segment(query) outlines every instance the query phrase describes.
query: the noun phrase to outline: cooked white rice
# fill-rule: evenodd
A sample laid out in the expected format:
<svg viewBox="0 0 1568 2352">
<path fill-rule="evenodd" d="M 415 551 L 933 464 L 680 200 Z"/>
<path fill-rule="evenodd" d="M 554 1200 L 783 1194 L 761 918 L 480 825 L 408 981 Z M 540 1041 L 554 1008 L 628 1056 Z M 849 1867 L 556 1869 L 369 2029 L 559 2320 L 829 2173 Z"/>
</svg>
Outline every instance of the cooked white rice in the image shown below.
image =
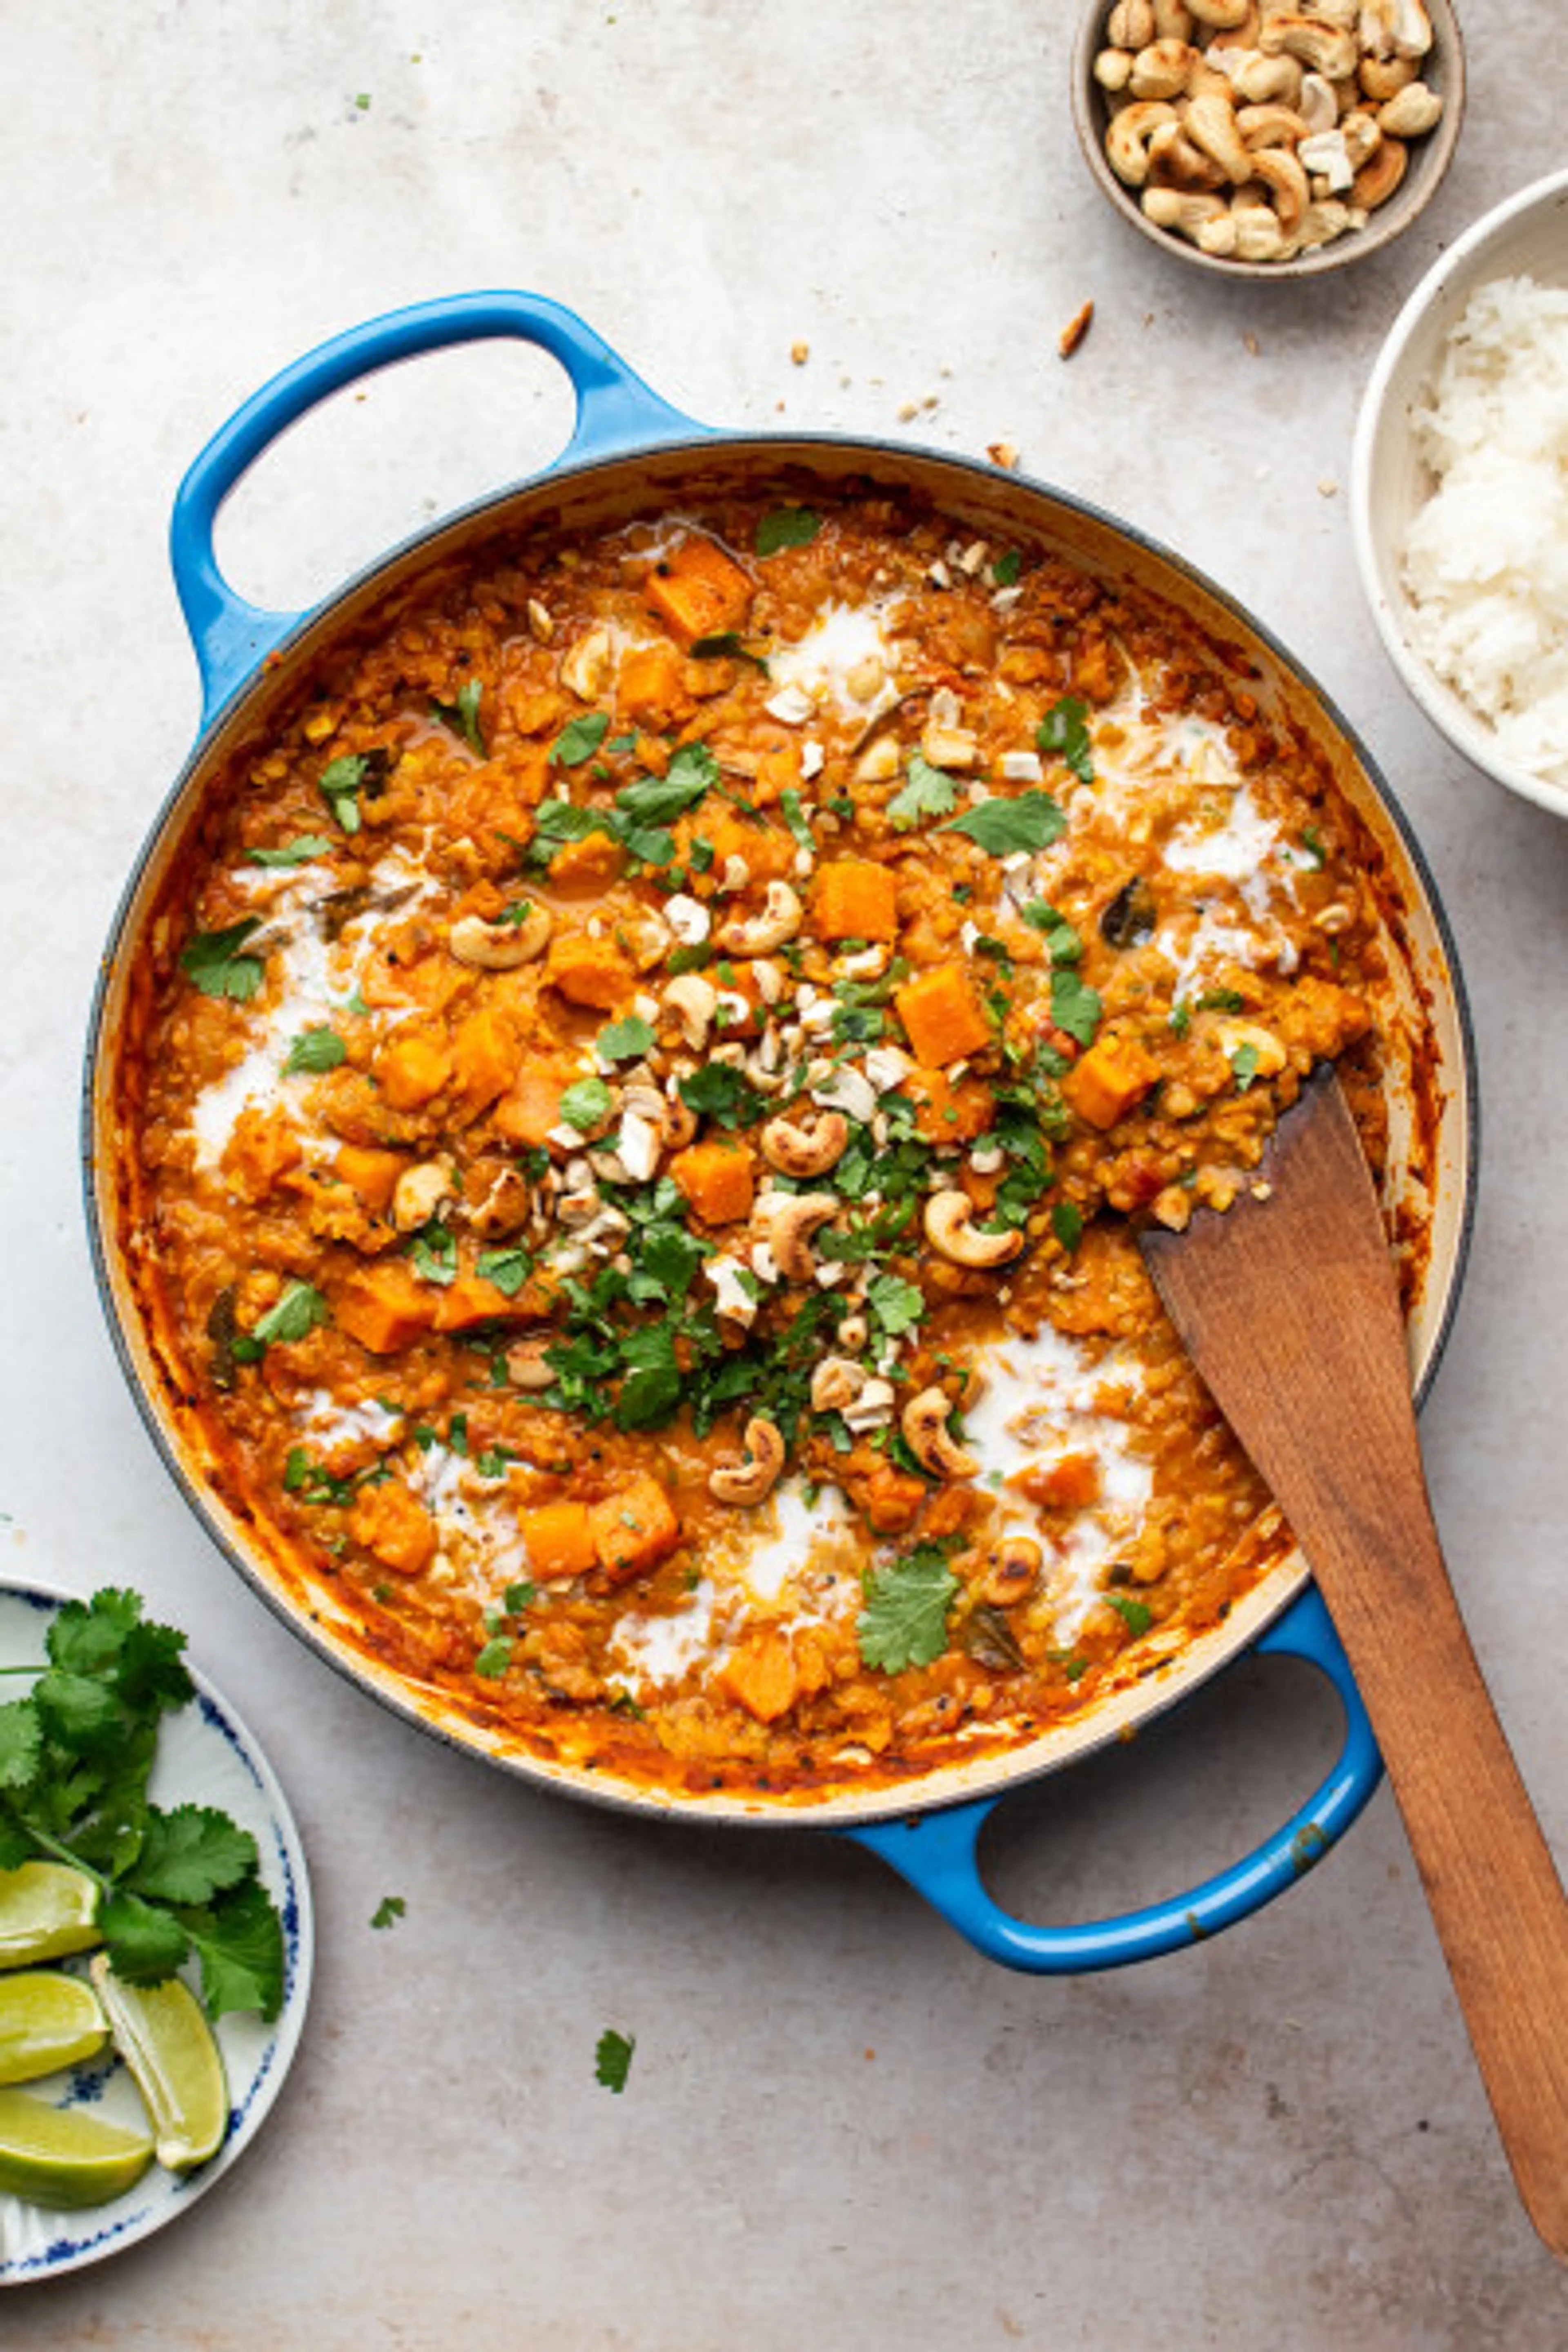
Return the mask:
<svg viewBox="0 0 1568 2352">
<path fill-rule="evenodd" d="M 1568 291 L 1521 275 L 1480 287 L 1447 338 L 1427 405 L 1414 413 L 1417 446 L 1438 486 L 1411 523 L 1405 551 L 1405 578 L 1415 606 L 1413 640 L 1441 678 L 1494 727 L 1502 756 L 1542 778 L 1568 785 Z"/>
</svg>

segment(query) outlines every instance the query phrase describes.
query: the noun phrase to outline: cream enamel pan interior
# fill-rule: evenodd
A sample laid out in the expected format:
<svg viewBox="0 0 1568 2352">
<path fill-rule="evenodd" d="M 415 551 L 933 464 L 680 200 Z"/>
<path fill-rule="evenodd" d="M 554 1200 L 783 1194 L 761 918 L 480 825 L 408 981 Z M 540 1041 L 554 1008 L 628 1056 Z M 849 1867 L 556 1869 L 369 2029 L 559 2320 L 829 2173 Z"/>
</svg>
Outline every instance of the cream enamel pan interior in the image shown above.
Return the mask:
<svg viewBox="0 0 1568 2352">
<path fill-rule="evenodd" d="M 156 1445 L 205 1528 L 255 1590 L 322 1656 L 407 1719 L 528 1780 L 648 1813 L 845 1826 L 988 1794 L 1069 1763 L 1150 1720 L 1244 1651 L 1304 1587 L 1308 1572 L 1299 1552 L 1278 1559 L 1221 1625 L 1071 1721 L 1003 1758 L 949 1767 L 883 1790 L 778 1799 L 658 1793 L 521 1753 L 499 1733 L 456 1713 L 445 1694 L 395 1673 L 359 1646 L 331 1588 L 309 1581 L 279 1542 L 231 1507 L 179 1420 L 177 1381 L 158 1334 L 143 1326 L 124 1261 L 139 1238 L 127 1229 L 122 1143 L 115 1127 L 116 1048 L 141 938 L 164 877 L 198 813 L 209 776 L 268 719 L 321 648 L 411 577 L 460 557 L 494 533 L 537 521 L 593 530 L 658 512 L 687 495 L 786 484 L 789 497 L 809 498 L 811 482 L 868 477 L 914 488 L 978 532 L 1064 555 L 1098 576 L 1173 604 L 1205 631 L 1268 714 L 1290 721 L 1325 751 L 1339 785 L 1384 855 L 1399 904 L 1387 910 L 1389 958 L 1398 1002 L 1392 1034 L 1390 1200 L 1431 1234 L 1409 1321 L 1413 1374 L 1419 1391 L 1431 1375 L 1453 1312 L 1466 1250 L 1474 1173 L 1475 1112 L 1468 1027 L 1446 925 L 1406 824 L 1370 761 L 1324 698 L 1279 646 L 1215 588 L 1166 552 L 1080 502 L 983 465 L 880 445 L 816 437 L 750 439 L 722 436 L 644 449 L 566 468 L 479 505 L 392 554 L 307 621 L 250 678 L 192 754 L 144 847 L 110 940 L 89 1044 L 85 1110 L 89 1215 L 100 1282 L 121 1359 Z M 1415 1179 L 1409 1164 L 1417 1096 L 1428 1102 L 1430 1188 Z"/>
</svg>

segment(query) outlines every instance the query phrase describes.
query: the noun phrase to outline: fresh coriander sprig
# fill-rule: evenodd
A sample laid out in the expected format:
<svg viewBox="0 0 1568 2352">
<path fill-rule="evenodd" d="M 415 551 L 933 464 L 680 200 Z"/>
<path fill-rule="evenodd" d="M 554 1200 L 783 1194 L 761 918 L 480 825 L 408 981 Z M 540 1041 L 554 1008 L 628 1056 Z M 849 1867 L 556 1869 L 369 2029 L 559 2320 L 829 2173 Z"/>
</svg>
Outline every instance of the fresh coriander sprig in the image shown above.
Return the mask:
<svg viewBox="0 0 1568 2352">
<path fill-rule="evenodd" d="M 281 2010 L 284 1981 L 282 1922 L 259 1876 L 257 1841 L 224 1811 L 187 1803 L 167 1811 L 149 1801 L 148 1790 L 163 1717 L 181 1710 L 195 1696 L 182 1632 L 145 1621 L 139 1594 L 106 1587 L 87 1602 L 66 1602 L 44 1637 L 47 1664 L 25 1670 L 35 1677 L 26 1696 L 0 1705 L 0 1869 L 47 1856 L 84 1873 L 100 1890 L 98 1922 L 114 1971 L 131 1984 L 158 1983 L 176 1972 L 194 1952 L 200 1961 L 203 2004 L 211 2017 L 255 2010 L 269 2021 Z"/>
</svg>

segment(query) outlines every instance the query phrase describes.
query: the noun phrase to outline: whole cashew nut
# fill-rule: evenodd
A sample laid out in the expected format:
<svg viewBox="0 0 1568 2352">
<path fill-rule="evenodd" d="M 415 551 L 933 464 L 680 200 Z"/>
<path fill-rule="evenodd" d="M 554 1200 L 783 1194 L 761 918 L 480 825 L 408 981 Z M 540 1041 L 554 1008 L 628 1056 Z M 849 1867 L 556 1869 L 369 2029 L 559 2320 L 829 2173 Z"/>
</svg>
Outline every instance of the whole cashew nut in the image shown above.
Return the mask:
<svg viewBox="0 0 1568 2352">
<path fill-rule="evenodd" d="M 1184 41 L 1165 39 L 1151 44 L 1135 55 L 1127 85 L 1134 100 L 1170 100 L 1185 91 L 1192 69 L 1198 63 L 1198 52 Z"/>
<path fill-rule="evenodd" d="M 1043 1548 L 1035 1538 L 1017 1533 L 1005 1534 L 988 1552 L 984 1598 L 994 1606 L 1008 1607 L 1026 1596 L 1035 1586 L 1043 1561 Z"/>
<path fill-rule="evenodd" d="M 1335 82 L 1354 75 L 1360 59 L 1356 35 L 1314 16 L 1279 13 L 1265 17 L 1258 44 L 1266 56 L 1289 55 L 1300 60 L 1304 67 Z"/>
<path fill-rule="evenodd" d="M 840 1207 L 836 1194 L 774 1194 L 765 1195 L 759 1204 L 774 1264 L 786 1279 L 798 1282 L 811 1281 L 817 1267 L 811 1237 Z"/>
<path fill-rule="evenodd" d="M 1142 187 L 1147 179 L 1150 166 L 1149 142 L 1162 126 L 1178 122 L 1174 109 L 1164 101 L 1141 100 L 1123 108 L 1112 120 L 1106 133 L 1106 155 L 1116 175 L 1128 186 Z"/>
<path fill-rule="evenodd" d="M 718 933 L 718 946 L 731 953 L 746 956 L 766 955 L 797 935 L 804 920 L 804 908 L 795 891 L 785 882 L 775 880 L 768 885 L 762 911 L 749 918 L 732 918 Z"/>
<path fill-rule="evenodd" d="M 927 1201 L 922 1221 L 927 1237 L 939 1255 L 950 1262 L 969 1268 L 987 1268 L 1009 1262 L 1024 1246 L 1024 1235 L 1016 1231 L 984 1235 L 973 1228 L 974 1204 L 967 1193 L 956 1190 L 937 1192 Z"/>
<path fill-rule="evenodd" d="M 1310 200 L 1310 191 L 1306 171 L 1294 152 L 1283 148 L 1262 148 L 1249 153 L 1250 177 L 1262 183 L 1273 194 L 1273 206 L 1282 236 L 1288 240 L 1298 229 Z"/>
<path fill-rule="evenodd" d="M 1190 237 L 1205 250 L 1222 256 L 1234 251 L 1236 240 L 1229 212 L 1222 197 L 1211 193 L 1186 193 L 1173 188 L 1153 187 L 1145 189 L 1140 202 L 1142 212 L 1155 225 Z"/>
<path fill-rule="evenodd" d="M 555 1371 L 545 1360 L 547 1349 L 555 1343 L 551 1338 L 543 1337 L 521 1341 L 507 1351 L 506 1362 L 509 1380 L 513 1386 L 528 1391 L 541 1391 L 552 1386 L 556 1377 Z"/>
<path fill-rule="evenodd" d="M 1405 140 L 1421 136 L 1434 128 L 1443 113 L 1443 98 L 1423 82 L 1414 79 L 1382 105 L 1375 119 L 1384 134 Z"/>
<path fill-rule="evenodd" d="M 1184 127 L 1189 139 L 1216 163 L 1228 180 L 1238 185 L 1250 176 L 1252 159 L 1238 125 L 1237 113 L 1229 99 L 1209 96 L 1192 99 L 1185 111 Z"/>
<path fill-rule="evenodd" d="M 700 1052 L 706 1043 L 718 1004 L 718 992 L 713 983 L 700 973 L 690 972 L 679 975 L 665 988 L 663 1003 L 676 1013 L 686 1045 Z"/>
<path fill-rule="evenodd" d="M 776 1171 L 800 1180 L 822 1174 L 836 1165 L 847 1147 L 850 1125 L 841 1112 L 819 1111 L 805 1125 L 782 1116 L 764 1124 L 760 1139 L 763 1157 Z"/>
<path fill-rule="evenodd" d="M 1352 201 L 1370 211 L 1387 201 L 1402 184 L 1408 163 L 1408 151 L 1404 142 L 1397 138 L 1385 136 L 1369 162 L 1356 173 L 1352 188 Z"/>
<path fill-rule="evenodd" d="M 741 1461 L 713 1470 L 708 1480 L 709 1493 L 719 1502 L 750 1507 L 763 1502 L 776 1483 L 784 1465 L 786 1445 L 775 1423 L 759 1416 L 747 1421 L 743 1435 L 743 1453 Z"/>
<path fill-rule="evenodd" d="M 940 1387 L 933 1386 L 919 1392 L 904 1405 L 900 1423 L 906 1443 L 924 1468 L 942 1477 L 969 1478 L 978 1474 L 979 1459 L 953 1440 L 947 1425 L 954 1409 L 952 1402 Z"/>
<path fill-rule="evenodd" d="M 554 924 L 549 910 L 534 905 L 520 922 L 489 922 L 476 915 L 462 916 L 451 926 L 448 935 L 448 950 L 458 961 L 474 969 L 510 971 L 538 959 L 548 946 Z"/>
</svg>

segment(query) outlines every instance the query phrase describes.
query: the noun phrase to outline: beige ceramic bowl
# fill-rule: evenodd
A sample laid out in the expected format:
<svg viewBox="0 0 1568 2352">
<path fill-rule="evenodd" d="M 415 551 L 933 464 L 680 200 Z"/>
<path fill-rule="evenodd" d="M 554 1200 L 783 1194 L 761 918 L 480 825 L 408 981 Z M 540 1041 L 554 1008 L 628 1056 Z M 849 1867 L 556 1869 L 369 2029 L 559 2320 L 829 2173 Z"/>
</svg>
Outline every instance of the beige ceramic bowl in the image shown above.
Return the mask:
<svg viewBox="0 0 1568 2352">
<path fill-rule="evenodd" d="M 1363 399 L 1354 444 L 1352 475 L 1352 515 L 1355 549 L 1363 583 L 1387 652 L 1405 686 L 1436 727 L 1471 763 L 1509 789 L 1561 815 L 1568 815 L 1568 788 L 1534 774 L 1502 756 L 1492 727 L 1438 677 L 1413 642 L 1413 610 L 1402 576 L 1402 552 L 1412 517 L 1434 487 L 1416 450 L 1412 416 L 1432 385 L 1444 341 L 1479 286 L 1499 278 L 1528 274 L 1542 283 L 1568 289 L 1568 169 L 1530 184 L 1481 218 L 1451 247 L 1411 294 L 1385 341 Z"/>
<path fill-rule="evenodd" d="M 1432 27 L 1433 46 L 1421 65 L 1421 78 L 1444 98 L 1444 110 L 1433 131 L 1410 142 L 1408 168 L 1396 192 L 1369 215 L 1367 225 L 1291 259 L 1270 262 L 1226 258 L 1205 253 L 1186 236 L 1152 222 L 1142 210 L 1137 191 L 1125 184 L 1108 162 L 1105 142 L 1113 107 L 1095 75 L 1095 60 L 1107 45 L 1107 26 L 1114 0 L 1093 0 L 1082 17 L 1070 72 L 1075 126 L 1087 163 L 1103 194 L 1126 221 L 1175 259 L 1221 277 L 1264 280 L 1300 279 L 1337 270 L 1383 249 L 1407 228 L 1430 201 L 1447 171 L 1459 132 L 1466 94 L 1462 35 L 1449 0 L 1422 0 Z M 1299 0 L 1299 14 L 1311 15 L 1311 0 Z"/>
</svg>

